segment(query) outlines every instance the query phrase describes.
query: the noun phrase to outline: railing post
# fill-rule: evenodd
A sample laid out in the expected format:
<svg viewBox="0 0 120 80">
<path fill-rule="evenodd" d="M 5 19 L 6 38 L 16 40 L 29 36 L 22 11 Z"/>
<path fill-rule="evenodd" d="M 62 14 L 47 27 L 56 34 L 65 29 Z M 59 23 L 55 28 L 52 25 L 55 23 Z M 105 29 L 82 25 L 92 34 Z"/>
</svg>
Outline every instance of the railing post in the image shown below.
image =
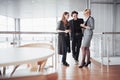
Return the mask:
<svg viewBox="0 0 120 80">
<path fill-rule="evenodd" d="M 110 43 L 109 42 L 110 40 L 107 34 L 107 72 L 109 72 L 109 61 L 110 63 L 109 56 L 109 45 Z"/>
<path fill-rule="evenodd" d="M 56 34 L 55 37 L 55 70 L 57 70 L 58 66 L 58 58 L 57 60 L 58 54 L 58 34 Z"/>
<path fill-rule="evenodd" d="M 103 40 L 103 34 L 101 34 L 100 37 L 100 49 L 101 61 L 101 70 L 103 73 L 103 56 L 104 51 L 103 47 L 104 49 Z M 102 45 L 103 45 L 103 46 L 102 47 Z M 102 53 L 102 51 L 103 51 L 103 52 Z"/>
</svg>

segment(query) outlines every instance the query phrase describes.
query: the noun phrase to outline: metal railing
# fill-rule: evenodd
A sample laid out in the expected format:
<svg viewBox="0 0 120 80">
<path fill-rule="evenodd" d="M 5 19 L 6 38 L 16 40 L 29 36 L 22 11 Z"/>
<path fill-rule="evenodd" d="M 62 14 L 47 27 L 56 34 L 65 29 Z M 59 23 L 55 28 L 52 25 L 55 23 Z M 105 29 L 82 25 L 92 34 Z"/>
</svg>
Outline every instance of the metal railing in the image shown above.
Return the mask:
<svg viewBox="0 0 120 80">
<path fill-rule="evenodd" d="M 92 40 L 91 47 L 92 54 L 91 57 L 95 59 L 99 62 L 101 63 L 101 68 L 103 72 L 103 65 L 107 65 L 107 71 L 109 71 L 109 65 L 113 65 L 111 64 L 116 65 L 120 65 L 118 64 L 113 64 L 114 61 L 112 61 L 113 56 L 115 58 L 116 57 L 120 57 L 120 48 L 119 50 L 120 44 L 120 32 L 104 32 L 100 33 L 94 33 Z"/>
</svg>

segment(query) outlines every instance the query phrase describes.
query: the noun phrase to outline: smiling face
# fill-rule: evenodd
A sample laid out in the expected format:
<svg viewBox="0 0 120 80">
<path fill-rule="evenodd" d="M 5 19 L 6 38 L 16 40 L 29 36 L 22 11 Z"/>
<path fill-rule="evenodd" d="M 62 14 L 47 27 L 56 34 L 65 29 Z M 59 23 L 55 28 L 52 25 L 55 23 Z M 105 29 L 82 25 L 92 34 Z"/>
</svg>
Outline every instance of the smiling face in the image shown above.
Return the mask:
<svg viewBox="0 0 120 80">
<path fill-rule="evenodd" d="M 76 20 L 78 19 L 78 14 L 74 13 L 72 16 L 73 19 Z"/>
</svg>

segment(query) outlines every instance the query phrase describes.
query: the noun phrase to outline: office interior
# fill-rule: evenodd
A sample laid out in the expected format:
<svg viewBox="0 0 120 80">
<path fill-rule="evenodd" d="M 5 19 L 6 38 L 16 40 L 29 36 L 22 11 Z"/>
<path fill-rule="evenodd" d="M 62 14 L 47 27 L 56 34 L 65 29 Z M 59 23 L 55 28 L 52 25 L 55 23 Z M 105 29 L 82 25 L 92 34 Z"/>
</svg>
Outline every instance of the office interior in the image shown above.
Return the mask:
<svg viewBox="0 0 120 80">
<path fill-rule="evenodd" d="M 119 80 L 117 74 L 120 73 L 120 44 L 120 26 L 119 28 L 120 22 L 120 0 L 0 0 L 0 48 L 15 48 L 21 45 L 27 44 L 30 43 L 51 43 L 53 46 L 55 50 L 54 60 L 53 63 L 58 63 L 53 65 L 58 67 L 53 67 L 58 73 L 58 80 L 115 80 Z M 65 68 L 61 63 L 61 55 L 57 54 L 57 45 L 58 47 L 57 40 L 57 34 L 56 32 L 57 22 L 60 21 L 62 16 L 63 12 L 67 11 L 71 14 L 72 11 L 78 11 L 78 17 L 84 19 L 84 17 L 83 12 L 86 8 L 91 9 L 91 16 L 94 17 L 95 21 L 95 26 L 94 33 L 92 39 L 90 48 L 91 52 L 91 56 L 92 64 L 88 68 L 90 72 L 86 74 L 87 78 L 82 75 L 85 75 L 84 70 L 77 73 L 79 70 L 78 66 L 74 65 L 74 61 L 72 59 L 72 53 L 68 54 L 67 59 L 70 64 L 70 67 Z M 96 75 L 92 74 L 92 69 L 94 69 L 94 64 L 98 68 L 100 73 L 108 73 L 107 77 L 104 77 L 104 75 L 98 75 L 98 79 L 94 79 L 92 78 L 97 78 Z M 52 64 L 52 58 L 50 58 L 46 65 L 48 66 Z M 12 66 L 8 66 L 8 72 L 7 72 L 9 75 L 9 71 L 13 68 L 13 64 Z M 72 73 L 70 70 L 72 69 L 77 69 L 77 71 Z M 80 51 L 80 61 L 81 59 L 81 55 L 82 53 Z M 77 77 L 73 75 L 71 74 L 77 74 Z M 97 70 L 95 70 L 95 74 L 97 74 Z M 72 19 L 71 15 L 69 19 L 69 20 Z M 20 69 L 24 68 L 24 66 L 23 65 Z M 113 70 L 114 75 L 112 72 L 109 72 Z M 0 67 L 1 71 L 3 67 Z M 114 72 L 114 71 L 119 71 L 115 73 Z M 68 73 L 67 71 L 68 68 Z M 112 66 L 112 70 L 111 69 Z"/>
</svg>

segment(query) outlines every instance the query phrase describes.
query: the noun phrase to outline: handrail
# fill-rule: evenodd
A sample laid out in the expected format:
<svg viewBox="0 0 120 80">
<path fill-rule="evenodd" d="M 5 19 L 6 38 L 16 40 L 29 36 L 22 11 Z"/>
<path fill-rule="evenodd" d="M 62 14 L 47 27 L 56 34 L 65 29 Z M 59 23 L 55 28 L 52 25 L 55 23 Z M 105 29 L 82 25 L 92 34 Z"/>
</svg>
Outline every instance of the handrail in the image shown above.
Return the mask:
<svg viewBox="0 0 120 80">
<path fill-rule="evenodd" d="M 93 34 L 97 35 L 100 34 L 98 35 L 103 34 L 120 34 L 120 32 L 102 32 L 100 33 L 95 33 Z"/>
<path fill-rule="evenodd" d="M 56 32 L 27 32 L 15 31 L 0 31 L 0 34 L 59 34 Z"/>
<path fill-rule="evenodd" d="M 35 32 L 25 31 L 27 32 L 19 31 L 0 31 L 0 34 L 58 34 L 58 32 Z M 94 33 L 95 35 L 98 34 L 120 34 L 120 32 L 102 32 L 98 33 Z"/>
<path fill-rule="evenodd" d="M 92 33 L 95 35 L 101 35 L 102 33 L 103 32 L 99 33 Z"/>
<path fill-rule="evenodd" d="M 103 34 L 120 34 L 120 32 L 103 32 Z"/>
</svg>

